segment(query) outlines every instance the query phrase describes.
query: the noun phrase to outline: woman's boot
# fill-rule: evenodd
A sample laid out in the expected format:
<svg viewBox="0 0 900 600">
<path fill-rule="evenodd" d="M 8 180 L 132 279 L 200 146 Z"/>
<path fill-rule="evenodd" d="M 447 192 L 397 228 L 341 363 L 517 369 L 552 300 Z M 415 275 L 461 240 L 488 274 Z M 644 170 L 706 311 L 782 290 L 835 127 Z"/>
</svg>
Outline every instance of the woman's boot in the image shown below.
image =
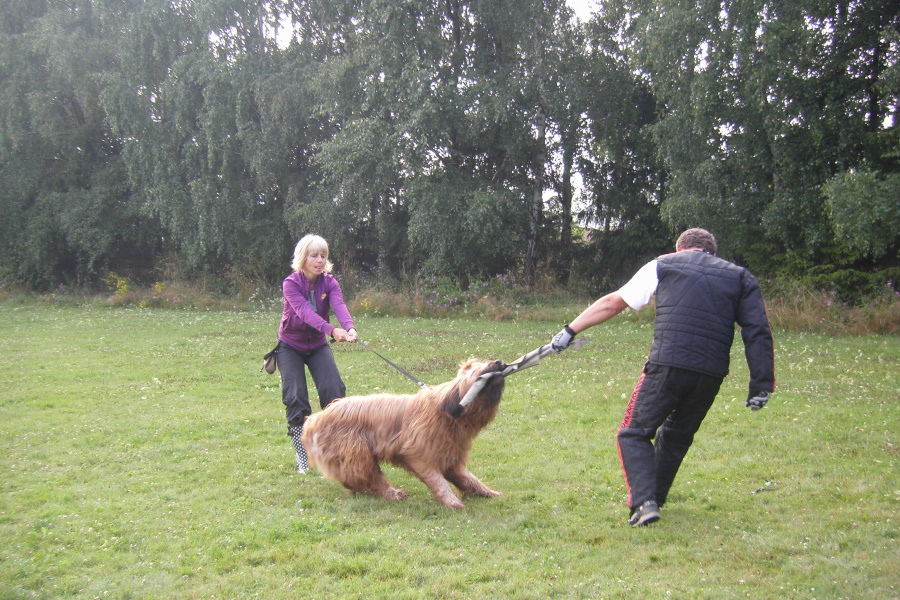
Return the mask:
<svg viewBox="0 0 900 600">
<path fill-rule="evenodd" d="M 291 438 L 293 446 L 295 450 L 295 457 L 297 468 L 297 472 L 300 474 L 304 474 L 309 470 L 309 466 L 307 454 L 302 442 L 301 437 L 303 429 L 302 425 L 298 426 L 290 425 L 288 428 L 288 432 Z"/>
</svg>

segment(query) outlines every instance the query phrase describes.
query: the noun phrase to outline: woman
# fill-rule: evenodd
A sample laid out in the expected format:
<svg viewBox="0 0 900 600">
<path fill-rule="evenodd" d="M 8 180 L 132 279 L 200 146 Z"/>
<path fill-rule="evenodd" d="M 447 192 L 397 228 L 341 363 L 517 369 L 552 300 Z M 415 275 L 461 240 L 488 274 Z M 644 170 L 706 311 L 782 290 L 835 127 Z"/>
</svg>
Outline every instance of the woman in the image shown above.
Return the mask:
<svg viewBox="0 0 900 600">
<path fill-rule="evenodd" d="M 304 420 L 312 413 L 304 369 L 308 368 L 317 389 L 320 405 L 324 409 L 332 400 L 346 396 L 346 389 L 337 368 L 334 356 L 325 336 L 329 335 L 339 342 L 354 342 L 359 339 L 351 316 L 343 300 L 341 288 L 330 272 L 333 266 L 328 259 L 328 244 L 323 238 L 315 235 L 305 235 L 297 244 L 294 251 L 291 274 L 283 280 L 283 313 L 278 333 L 276 359 L 282 382 L 282 399 L 286 409 L 288 432 L 294 447 L 298 474 L 306 473 L 308 469 L 307 455 L 301 441 Z M 332 308 L 341 327 L 332 326 L 327 319 Z"/>
</svg>

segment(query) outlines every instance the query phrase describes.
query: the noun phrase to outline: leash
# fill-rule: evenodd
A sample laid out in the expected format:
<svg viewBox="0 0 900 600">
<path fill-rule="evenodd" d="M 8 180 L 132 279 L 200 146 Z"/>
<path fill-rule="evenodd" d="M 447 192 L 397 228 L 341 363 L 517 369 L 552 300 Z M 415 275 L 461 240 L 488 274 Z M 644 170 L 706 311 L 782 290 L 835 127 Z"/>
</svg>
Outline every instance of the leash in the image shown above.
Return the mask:
<svg viewBox="0 0 900 600">
<path fill-rule="evenodd" d="M 428 386 L 423 382 L 412 375 L 404 369 L 383 356 L 360 340 L 361 339 L 357 339 L 356 343 L 361 345 L 364 348 L 375 354 L 390 365 L 399 372 L 413 381 L 423 389 L 428 389 Z"/>
</svg>

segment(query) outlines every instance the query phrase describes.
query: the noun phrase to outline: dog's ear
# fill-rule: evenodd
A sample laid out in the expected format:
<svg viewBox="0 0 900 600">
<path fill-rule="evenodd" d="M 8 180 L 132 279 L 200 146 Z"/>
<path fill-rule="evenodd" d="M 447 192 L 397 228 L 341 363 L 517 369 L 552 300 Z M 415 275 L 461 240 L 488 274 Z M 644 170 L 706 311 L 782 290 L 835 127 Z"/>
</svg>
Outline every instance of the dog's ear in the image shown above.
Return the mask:
<svg viewBox="0 0 900 600">
<path fill-rule="evenodd" d="M 464 410 L 464 407 L 460 406 L 461 397 L 457 386 L 453 386 L 447 393 L 444 398 L 442 407 L 451 417 L 455 419 L 459 417 Z"/>
<path fill-rule="evenodd" d="M 498 373 L 497 376 L 491 378 L 485 388 L 479 395 L 482 402 L 486 405 L 493 405 L 500 402 L 505 386 L 505 377 Z"/>
</svg>

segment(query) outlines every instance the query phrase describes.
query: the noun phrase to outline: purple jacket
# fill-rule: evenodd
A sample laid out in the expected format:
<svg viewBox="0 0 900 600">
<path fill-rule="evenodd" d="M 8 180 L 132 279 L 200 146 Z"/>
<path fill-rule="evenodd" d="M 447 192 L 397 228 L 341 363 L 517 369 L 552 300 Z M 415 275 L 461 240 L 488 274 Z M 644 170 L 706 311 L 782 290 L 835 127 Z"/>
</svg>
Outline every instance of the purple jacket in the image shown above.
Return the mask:
<svg viewBox="0 0 900 600">
<path fill-rule="evenodd" d="M 331 274 L 323 274 L 317 277 L 313 286 L 315 306 L 310 303 L 309 282 L 300 272 L 294 272 L 283 280 L 283 313 L 277 338 L 301 352 L 308 352 L 326 344 L 326 335 L 330 335 L 335 328 L 328 320 L 329 312 L 332 308 L 342 328 L 348 331 L 354 327 L 354 323 L 344 302 L 340 286 Z"/>
</svg>

